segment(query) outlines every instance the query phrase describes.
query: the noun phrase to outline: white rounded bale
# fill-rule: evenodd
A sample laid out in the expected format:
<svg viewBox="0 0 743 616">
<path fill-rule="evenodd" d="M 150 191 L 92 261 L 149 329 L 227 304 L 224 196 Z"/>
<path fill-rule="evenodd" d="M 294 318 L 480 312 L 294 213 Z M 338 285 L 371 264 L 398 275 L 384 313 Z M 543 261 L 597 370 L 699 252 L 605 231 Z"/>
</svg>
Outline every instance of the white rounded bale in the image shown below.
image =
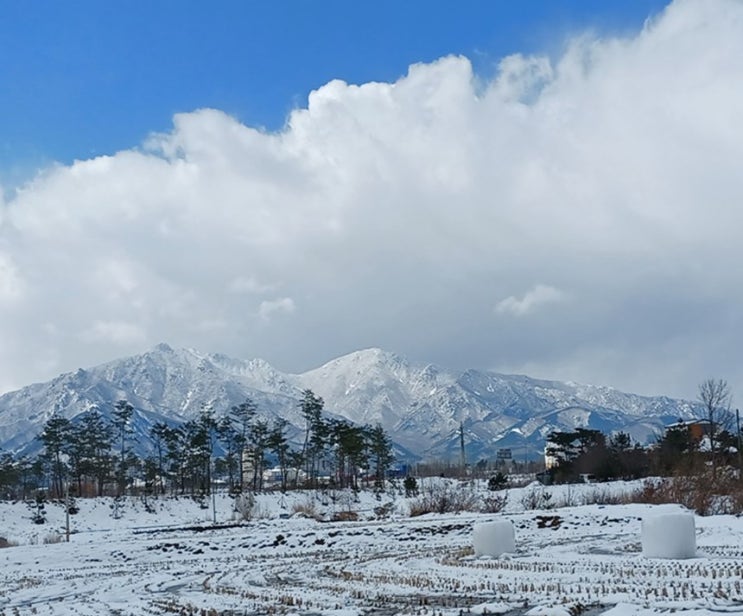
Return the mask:
<svg viewBox="0 0 743 616">
<path fill-rule="evenodd" d="M 479 523 L 474 525 L 473 534 L 473 540 L 475 555 L 478 556 L 486 555 L 495 557 L 508 552 L 515 552 L 515 533 L 513 525 L 509 520 L 499 520 L 495 521 Z"/>
<path fill-rule="evenodd" d="M 667 513 L 657 513 L 646 516 L 642 521 L 642 552 L 644 557 L 651 558 L 680 559 L 693 558 L 696 554 L 696 542 L 695 519 L 693 513 L 681 512 L 671 512 Z"/>
</svg>

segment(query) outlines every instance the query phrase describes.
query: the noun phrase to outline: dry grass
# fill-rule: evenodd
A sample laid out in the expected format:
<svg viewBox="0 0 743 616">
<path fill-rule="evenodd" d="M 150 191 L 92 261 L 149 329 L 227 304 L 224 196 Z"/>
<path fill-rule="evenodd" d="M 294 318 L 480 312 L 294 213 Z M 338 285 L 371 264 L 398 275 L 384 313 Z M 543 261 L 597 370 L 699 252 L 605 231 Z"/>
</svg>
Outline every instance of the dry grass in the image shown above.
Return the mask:
<svg viewBox="0 0 743 616">
<path fill-rule="evenodd" d="M 636 502 L 653 504 L 678 503 L 701 515 L 736 514 L 743 512 L 743 485 L 738 478 L 729 473 L 719 471 L 716 477 L 708 471 L 701 474 L 646 480 L 642 487 L 630 497 L 631 502 Z"/>
<path fill-rule="evenodd" d="M 499 492 L 497 493 L 489 494 L 482 497 L 479 511 L 482 513 L 499 513 L 504 509 L 508 501 L 508 492 Z"/>
<path fill-rule="evenodd" d="M 446 483 L 440 483 L 429 486 L 421 491 L 421 495 L 410 502 L 410 518 L 430 513 L 458 513 L 464 511 L 480 511 L 479 497 L 476 492 L 465 485 L 457 486 L 452 486 Z"/>
<path fill-rule="evenodd" d="M 537 487 L 535 486 L 524 492 L 521 498 L 521 504 L 525 510 L 534 510 L 549 509 L 553 507 L 554 505 L 551 500 L 552 495 L 548 490 L 543 487 Z"/>
<path fill-rule="evenodd" d="M 42 540 L 43 544 L 55 544 L 60 543 L 64 541 L 64 536 L 60 534 L 56 533 L 51 533 L 44 536 Z"/>
<path fill-rule="evenodd" d="M 354 511 L 341 511 L 335 513 L 332 518 L 332 521 L 344 522 L 353 521 L 358 521 L 359 517 L 358 513 Z"/>
<path fill-rule="evenodd" d="M 322 516 L 320 514 L 317 508 L 317 505 L 312 497 L 309 497 L 301 502 L 297 502 L 292 505 L 291 511 L 293 515 L 299 515 L 316 520 L 320 520 Z"/>
</svg>

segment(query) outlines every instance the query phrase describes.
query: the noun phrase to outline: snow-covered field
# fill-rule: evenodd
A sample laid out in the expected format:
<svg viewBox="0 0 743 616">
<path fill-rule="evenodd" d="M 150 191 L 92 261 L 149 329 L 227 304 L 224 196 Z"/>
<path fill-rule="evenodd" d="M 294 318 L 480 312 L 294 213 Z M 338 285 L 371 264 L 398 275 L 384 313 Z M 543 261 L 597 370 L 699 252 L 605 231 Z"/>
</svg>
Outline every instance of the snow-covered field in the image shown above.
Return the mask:
<svg viewBox="0 0 743 616">
<path fill-rule="evenodd" d="M 73 516 L 71 542 L 53 542 L 64 533 L 64 510 L 60 504 L 46 504 L 47 524 L 35 525 L 27 504 L 0 502 L 0 534 L 16 545 L 0 550 L 0 614 L 211 614 L 444 615 L 505 613 L 551 616 L 607 611 L 614 616 L 678 612 L 693 615 L 743 611 L 743 519 L 732 516 L 696 517 L 696 557 L 683 560 L 648 559 L 641 552 L 641 519 L 647 515 L 681 510 L 677 505 L 576 505 L 607 486 L 586 485 L 556 488 L 551 500 L 574 505 L 546 510 L 528 510 L 524 507 L 536 486 L 510 490 L 507 507 L 499 514 L 459 513 L 408 518 L 408 501 L 403 496 L 386 494 L 381 501 L 364 492 L 355 500 L 351 495 L 294 493 L 257 496 L 258 519 L 246 523 L 234 520 L 233 500 L 223 494 L 216 499 L 217 528 L 212 526 L 212 511 L 187 498 L 153 500 L 149 512 L 139 498 L 128 498 L 117 511 L 110 499 L 79 500 L 80 512 Z M 498 519 L 509 519 L 515 527 L 516 552 L 495 557 L 475 557 L 472 547 L 473 524 Z M 355 510 L 359 521 L 323 522 L 293 514 L 295 503 L 327 514 Z M 631 486 L 616 483 L 611 490 L 628 490 Z"/>
</svg>

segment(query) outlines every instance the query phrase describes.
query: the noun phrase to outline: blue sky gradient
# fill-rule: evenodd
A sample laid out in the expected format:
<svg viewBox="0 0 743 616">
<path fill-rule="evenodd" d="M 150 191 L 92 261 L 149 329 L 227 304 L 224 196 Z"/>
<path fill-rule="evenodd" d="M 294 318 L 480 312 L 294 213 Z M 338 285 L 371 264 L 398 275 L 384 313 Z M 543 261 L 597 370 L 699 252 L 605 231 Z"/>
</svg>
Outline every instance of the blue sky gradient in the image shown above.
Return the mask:
<svg viewBox="0 0 743 616">
<path fill-rule="evenodd" d="M 213 3 L 187 1 L 123 2 L 76 1 L 63 3 L 42 0 L 33 2 L 5 1 L 0 8 L 0 81 L 3 85 L 0 100 L 0 181 L 19 181 L 51 161 L 66 163 L 137 146 L 153 131 L 169 130 L 173 113 L 205 107 L 219 108 L 249 125 L 275 130 L 281 127 L 291 109 L 305 105 L 308 92 L 335 78 L 354 83 L 397 80 L 413 62 L 429 62 L 449 54 L 462 54 L 470 58 L 477 73 L 489 78 L 500 58 L 513 52 L 557 54 L 567 37 L 586 29 L 609 35 L 638 31 L 648 16 L 658 13 L 666 3 L 656 0 L 612 2 L 578 0 L 517 2 L 478 0 L 461 3 L 386 0 L 362 3 L 333 0 L 321 2 L 263 2 L 231 0 Z"/>
</svg>

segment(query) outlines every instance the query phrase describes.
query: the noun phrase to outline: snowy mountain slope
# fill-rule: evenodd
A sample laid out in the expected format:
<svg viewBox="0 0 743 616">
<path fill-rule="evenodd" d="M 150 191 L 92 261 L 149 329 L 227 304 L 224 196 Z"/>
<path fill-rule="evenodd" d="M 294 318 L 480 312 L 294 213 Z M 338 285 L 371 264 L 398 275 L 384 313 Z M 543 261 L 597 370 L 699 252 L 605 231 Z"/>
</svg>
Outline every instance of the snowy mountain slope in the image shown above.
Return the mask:
<svg viewBox="0 0 743 616">
<path fill-rule="evenodd" d="M 459 459 L 459 422 L 464 426 L 468 458 L 494 455 L 494 449 L 508 447 L 536 456 L 549 432 L 587 427 L 607 432 L 628 431 L 635 440 L 645 443 L 651 441 L 667 425 L 680 417 L 689 418 L 698 414 L 694 403 L 662 397 L 646 397 L 620 392 L 611 388 L 533 379 L 529 377 L 471 370 L 458 373 L 448 372 L 431 365 L 415 365 L 395 354 L 376 349 L 369 349 L 338 358 L 317 369 L 295 377 L 302 387 L 309 387 L 325 399 L 327 407 L 355 421 L 381 422 L 400 444 L 429 456 Z"/>
<path fill-rule="evenodd" d="M 294 425 L 301 424 L 301 417 L 295 405 L 299 392 L 287 385 L 286 393 L 281 393 L 281 387 L 270 388 L 271 379 L 276 377 L 266 366 L 265 362 L 226 362 L 222 356 L 208 356 L 193 350 L 175 350 L 162 343 L 146 353 L 113 361 L 99 366 L 62 375 L 50 382 L 33 385 L 0 397 L 0 449 L 34 451 L 39 445 L 34 440 L 46 421 L 55 413 L 71 419 L 93 408 L 97 409 L 108 418 L 117 399 L 127 399 L 135 408 L 134 429 L 144 444 L 150 427 L 156 420 L 177 423 L 197 416 L 203 407 L 211 408 L 220 415 L 249 397 L 255 401 L 264 416 L 269 419 L 279 416 L 285 417 Z M 256 381 L 266 384 L 265 391 L 252 387 Z"/>
<path fill-rule="evenodd" d="M 220 414 L 250 397 L 268 420 L 280 416 L 288 421 L 293 435 L 301 434 L 304 424 L 297 403 L 303 389 L 310 389 L 324 398 L 326 411 L 359 423 L 382 424 L 400 446 L 421 457 L 458 458 L 460 423 L 464 428 L 468 459 L 494 456 L 496 448 L 511 447 L 517 456 L 536 457 L 550 431 L 589 427 L 608 432 L 625 430 L 640 442 L 647 442 L 672 420 L 695 416 L 694 403 L 662 397 L 642 397 L 608 388 L 548 381 L 473 370 L 453 373 L 429 364 L 414 364 L 395 354 L 376 349 L 362 350 L 336 359 L 303 374 L 284 374 L 260 359 L 243 360 L 160 344 L 147 352 L 63 375 L 47 383 L 35 384 L 0 397 L 0 448 L 11 450 L 32 450 L 39 445 L 33 440 L 53 413 L 72 418 L 94 407 L 108 416 L 117 400 L 126 398 L 135 408 L 135 430 L 143 437 L 155 421 L 180 422 L 196 416 L 205 406 Z"/>
</svg>

